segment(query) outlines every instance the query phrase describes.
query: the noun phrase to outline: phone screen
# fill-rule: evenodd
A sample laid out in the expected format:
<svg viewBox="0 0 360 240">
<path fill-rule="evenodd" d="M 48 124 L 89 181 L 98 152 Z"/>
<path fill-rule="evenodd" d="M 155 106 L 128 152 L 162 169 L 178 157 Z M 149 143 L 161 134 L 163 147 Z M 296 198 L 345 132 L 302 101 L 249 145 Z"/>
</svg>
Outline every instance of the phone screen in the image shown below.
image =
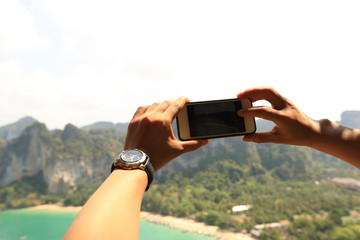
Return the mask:
<svg viewBox="0 0 360 240">
<path fill-rule="evenodd" d="M 194 105 L 187 105 L 190 135 L 192 137 L 197 137 L 213 135 L 224 134 L 228 134 L 240 132 L 245 132 L 245 127 L 244 118 L 238 116 L 236 112 L 242 108 L 241 101 L 231 101 L 229 102 L 224 102 L 210 103 Z"/>
</svg>

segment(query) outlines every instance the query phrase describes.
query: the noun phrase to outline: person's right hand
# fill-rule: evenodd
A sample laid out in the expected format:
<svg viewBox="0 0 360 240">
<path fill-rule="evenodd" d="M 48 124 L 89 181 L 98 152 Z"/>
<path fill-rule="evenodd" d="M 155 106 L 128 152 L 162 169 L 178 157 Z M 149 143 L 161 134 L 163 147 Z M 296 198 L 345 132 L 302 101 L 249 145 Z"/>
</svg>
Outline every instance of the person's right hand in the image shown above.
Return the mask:
<svg viewBox="0 0 360 240">
<path fill-rule="evenodd" d="M 313 120 L 298 109 L 295 105 L 272 88 L 268 87 L 264 87 L 262 88 L 252 88 L 238 94 L 237 97 L 240 99 L 244 99 L 248 98 L 255 102 L 259 100 L 265 100 L 271 103 L 272 107 L 253 107 L 246 110 L 239 110 L 238 115 L 242 117 L 257 117 L 272 121 L 276 124 L 272 130 L 268 132 L 260 132 L 244 136 L 242 141 L 249 141 L 259 143 L 276 143 L 296 145 L 311 146 L 316 142 L 320 132 L 320 126 L 318 122 Z"/>
<path fill-rule="evenodd" d="M 158 103 L 153 103 L 152 105 L 148 106 L 139 107 L 132 119 L 129 125 L 125 143 L 124 149 L 134 149 L 136 148 L 142 150 L 149 155 L 155 171 L 158 170 L 176 157 L 187 152 L 193 151 L 209 143 L 208 140 L 202 140 L 180 141 L 176 139 L 173 133 L 171 124 L 176 116 L 189 100 L 183 96 L 176 99 L 173 99 Z"/>
</svg>

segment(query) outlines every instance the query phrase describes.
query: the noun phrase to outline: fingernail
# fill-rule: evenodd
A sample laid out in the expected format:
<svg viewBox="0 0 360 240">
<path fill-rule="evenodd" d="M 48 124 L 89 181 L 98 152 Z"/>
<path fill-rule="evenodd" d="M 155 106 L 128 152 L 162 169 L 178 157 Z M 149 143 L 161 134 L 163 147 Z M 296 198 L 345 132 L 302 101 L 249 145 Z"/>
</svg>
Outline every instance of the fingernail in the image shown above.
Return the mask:
<svg viewBox="0 0 360 240">
<path fill-rule="evenodd" d="M 249 142 L 249 140 L 245 135 L 243 138 L 242 136 L 242 141 L 247 142 Z"/>
</svg>

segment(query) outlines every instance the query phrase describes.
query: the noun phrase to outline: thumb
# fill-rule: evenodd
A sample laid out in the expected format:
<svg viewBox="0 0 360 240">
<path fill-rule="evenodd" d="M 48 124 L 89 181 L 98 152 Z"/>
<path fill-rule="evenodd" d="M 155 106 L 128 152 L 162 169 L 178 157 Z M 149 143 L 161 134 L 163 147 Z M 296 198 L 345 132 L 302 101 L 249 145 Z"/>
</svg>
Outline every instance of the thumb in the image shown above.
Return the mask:
<svg viewBox="0 0 360 240">
<path fill-rule="evenodd" d="M 195 150 L 199 148 L 208 144 L 210 142 L 206 139 L 202 139 L 198 140 L 194 140 L 186 141 L 181 142 L 181 143 L 183 147 L 183 151 L 186 152 L 190 152 Z"/>
<path fill-rule="evenodd" d="M 259 132 L 261 133 L 256 133 L 248 135 L 243 136 L 242 140 L 245 142 L 265 143 L 267 143 L 274 142 L 275 138 L 274 134 L 270 132 Z"/>
</svg>

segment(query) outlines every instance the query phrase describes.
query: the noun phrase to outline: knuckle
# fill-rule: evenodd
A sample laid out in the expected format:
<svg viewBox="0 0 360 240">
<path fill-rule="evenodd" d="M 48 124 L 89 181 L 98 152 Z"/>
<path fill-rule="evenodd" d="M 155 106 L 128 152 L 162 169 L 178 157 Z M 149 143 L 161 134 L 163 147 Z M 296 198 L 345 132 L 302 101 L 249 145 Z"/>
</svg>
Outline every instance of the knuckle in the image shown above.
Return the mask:
<svg viewBox="0 0 360 240">
<path fill-rule="evenodd" d="M 165 100 L 164 103 L 168 105 L 171 105 L 172 103 L 173 102 L 169 99 L 167 100 Z"/>
<path fill-rule="evenodd" d="M 143 111 L 147 109 L 149 107 L 147 106 L 139 106 L 137 109 L 137 111 Z"/>
<path fill-rule="evenodd" d="M 181 109 L 181 105 L 180 107 L 179 103 L 175 102 L 174 101 L 171 105 L 174 109 L 179 110 Z"/>
<path fill-rule="evenodd" d="M 141 120 L 141 124 L 146 125 L 154 125 L 152 124 L 156 123 L 156 119 L 153 118 L 153 116 L 148 114 L 149 115 L 144 116 Z"/>
<path fill-rule="evenodd" d="M 150 126 L 150 125 L 153 126 L 161 126 L 166 125 L 166 123 L 163 119 L 153 115 L 150 114 L 145 116 L 141 119 L 141 124 L 147 125 Z"/>
<path fill-rule="evenodd" d="M 152 105 L 152 106 L 157 107 L 162 103 L 156 102 L 155 101 Z"/>
</svg>

